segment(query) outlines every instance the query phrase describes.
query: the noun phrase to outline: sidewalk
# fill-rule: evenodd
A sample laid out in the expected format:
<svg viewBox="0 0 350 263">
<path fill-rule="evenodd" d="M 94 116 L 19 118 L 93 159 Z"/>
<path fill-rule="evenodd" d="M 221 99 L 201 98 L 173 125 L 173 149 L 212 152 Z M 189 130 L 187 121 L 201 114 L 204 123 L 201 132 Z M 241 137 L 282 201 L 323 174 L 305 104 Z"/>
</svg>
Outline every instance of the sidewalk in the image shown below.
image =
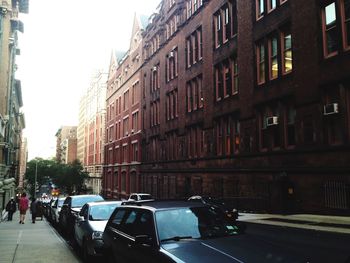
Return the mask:
<svg viewBox="0 0 350 263">
<path fill-rule="evenodd" d="M 30 262 L 41 263 L 53 263 L 57 262 L 72 263 L 81 262 L 75 255 L 71 249 L 49 224 L 44 218 L 42 222 L 39 217 L 34 225 L 31 221 L 31 214 L 28 212 L 26 216 L 26 220 L 25 224 L 19 224 L 19 210 L 13 216 L 13 221 L 2 221 L 0 224 L 0 263 L 26 263 Z"/>
<path fill-rule="evenodd" d="M 346 234 L 350 234 L 350 216 L 328 216 L 322 215 L 300 214 L 287 215 L 265 214 L 261 214 L 241 213 L 238 220 L 241 221 L 262 224 L 290 227 L 323 231 L 339 233 Z"/>
</svg>

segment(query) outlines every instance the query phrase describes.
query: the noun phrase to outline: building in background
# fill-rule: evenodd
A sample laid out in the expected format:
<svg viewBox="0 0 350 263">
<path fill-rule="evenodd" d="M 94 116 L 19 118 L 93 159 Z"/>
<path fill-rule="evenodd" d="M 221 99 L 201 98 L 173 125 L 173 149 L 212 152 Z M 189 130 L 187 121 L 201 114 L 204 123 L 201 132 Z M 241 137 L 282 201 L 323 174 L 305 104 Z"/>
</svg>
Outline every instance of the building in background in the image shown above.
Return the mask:
<svg viewBox="0 0 350 263">
<path fill-rule="evenodd" d="M 21 88 L 21 84 L 20 80 L 16 79 L 15 73 L 17 69 L 16 56 L 20 54 L 20 50 L 18 47 L 18 31 L 23 32 L 23 23 L 19 19 L 19 13 L 28 13 L 28 0 L 3 0 L 0 4 L 0 214 L 3 210 L 5 205 L 11 196 L 14 196 L 17 187 L 16 182 L 18 182 L 20 171 L 19 167 L 20 163 L 20 152 L 22 145 L 22 131 L 25 127 L 25 123 L 24 114 L 19 110 L 23 105 Z"/>
<path fill-rule="evenodd" d="M 78 158 L 82 163 L 84 168 L 89 174 L 89 178 L 86 182 L 87 190 L 95 194 L 99 194 L 101 191 L 101 186 L 104 156 L 105 124 L 106 106 L 106 98 L 107 74 L 102 70 L 97 70 L 91 79 L 90 85 L 80 102 L 80 107 L 78 131 Z"/>
<path fill-rule="evenodd" d="M 85 94 L 81 97 L 79 105 L 79 115 L 77 131 L 77 158 L 83 165 L 85 158 L 86 155 L 85 150 L 85 135 L 86 115 L 86 94 Z"/>
<path fill-rule="evenodd" d="M 28 147 L 27 140 L 28 139 L 24 138 L 22 140 L 20 152 L 19 167 L 18 189 L 19 192 L 23 191 L 25 188 L 25 175 L 27 166 L 28 156 Z"/>
<path fill-rule="evenodd" d="M 146 56 L 143 70 L 142 88 L 146 93 L 142 103 L 144 108 L 142 151 L 142 189 L 158 198 L 187 197 L 194 194 L 200 194 L 228 198 L 241 209 L 288 212 L 301 211 L 331 213 L 350 213 L 350 73 L 350 53 L 349 0 L 330 1 L 274 0 L 239 1 L 233 0 L 193 1 L 163 0 L 160 10 L 144 33 L 144 52 Z"/>
<path fill-rule="evenodd" d="M 57 137 L 56 144 L 56 158 L 57 162 L 65 164 L 71 163 L 75 160 L 77 159 L 77 126 L 62 126 L 57 132 L 55 136 Z"/>
<path fill-rule="evenodd" d="M 238 209 L 259 211 L 346 214 L 350 213 L 350 53 L 349 0 L 326 1 L 280 0 L 265 0 L 245 1 L 229 0 L 193 1 L 163 0 L 158 11 L 150 18 L 150 22 L 142 33 L 142 48 L 137 53 L 127 52 L 122 60 L 111 63 L 107 91 L 107 118 L 103 194 L 107 197 L 126 197 L 130 192 L 137 191 L 147 192 L 160 199 L 188 197 L 192 195 L 208 195 L 229 199 Z M 138 113 L 141 118 L 142 135 L 135 134 L 133 113 Z M 135 83 L 139 85 L 141 103 L 133 100 L 132 91 Z M 131 71 L 137 60 L 137 54 L 143 55 L 142 67 Z M 131 147 L 135 141 L 137 147 Z"/>
<path fill-rule="evenodd" d="M 110 64 L 107 87 L 107 96 L 106 105 L 107 109 L 106 122 L 105 159 L 103 186 L 103 195 L 107 198 L 126 198 L 131 192 L 140 191 L 140 167 L 141 153 L 140 149 L 141 137 L 141 116 L 142 112 L 141 103 L 141 80 L 142 78 L 140 69 L 143 61 L 142 44 L 142 34 L 148 20 L 143 16 L 135 15 L 133 25 L 129 49 L 122 57 L 120 52 L 113 52 Z"/>
</svg>

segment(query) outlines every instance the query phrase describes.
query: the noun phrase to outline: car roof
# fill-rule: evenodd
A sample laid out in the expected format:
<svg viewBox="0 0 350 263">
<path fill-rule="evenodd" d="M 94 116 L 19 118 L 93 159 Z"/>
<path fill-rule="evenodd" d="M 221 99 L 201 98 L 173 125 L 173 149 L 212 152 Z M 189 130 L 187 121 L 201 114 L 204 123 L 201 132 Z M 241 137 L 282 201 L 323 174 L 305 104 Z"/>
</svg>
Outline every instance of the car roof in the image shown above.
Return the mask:
<svg viewBox="0 0 350 263">
<path fill-rule="evenodd" d="M 162 201 L 146 201 L 146 200 L 142 202 L 124 202 L 122 206 L 123 207 L 140 207 L 155 211 L 156 210 L 166 210 L 176 208 L 180 208 L 201 207 L 205 207 L 205 205 L 201 203 L 188 201 L 174 201 L 170 200 Z"/>
<path fill-rule="evenodd" d="M 123 202 L 121 201 L 97 201 L 93 202 L 88 202 L 87 204 L 90 206 L 96 206 L 110 204 L 119 204 L 119 205 Z"/>
</svg>

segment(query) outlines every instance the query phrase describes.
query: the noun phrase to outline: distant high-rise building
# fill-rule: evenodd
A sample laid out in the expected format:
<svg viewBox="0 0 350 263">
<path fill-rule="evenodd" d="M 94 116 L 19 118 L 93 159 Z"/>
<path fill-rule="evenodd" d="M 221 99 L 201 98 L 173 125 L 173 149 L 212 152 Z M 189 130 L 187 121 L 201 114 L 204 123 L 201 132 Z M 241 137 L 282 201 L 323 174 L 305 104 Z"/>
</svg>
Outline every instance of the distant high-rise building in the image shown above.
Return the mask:
<svg viewBox="0 0 350 263">
<path fill-rule="evenodd" d="M 57 162 L 66 164 L 71 163 L 75 160 L 77 159 L 77 126 L 63 126 L 57 131 L 56 135 L 57 139 L 56 146 L 56 158 Z"/>
</svg>

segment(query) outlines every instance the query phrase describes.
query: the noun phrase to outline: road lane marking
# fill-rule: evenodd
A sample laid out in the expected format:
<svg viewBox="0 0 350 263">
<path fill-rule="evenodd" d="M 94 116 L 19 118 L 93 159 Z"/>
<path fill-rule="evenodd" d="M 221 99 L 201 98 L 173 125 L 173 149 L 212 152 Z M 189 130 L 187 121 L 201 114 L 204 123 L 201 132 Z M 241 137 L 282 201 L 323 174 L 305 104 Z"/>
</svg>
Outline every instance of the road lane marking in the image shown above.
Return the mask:
<svg viewBox="0 0 350 263">
<path fill-rule="evenodd" d="M 15 259 L 18 247 L 21 240 L 23 231 L 21 230 L 20 229 L 19 234 L 17 240 L 17 241 L 13 257 L 12 262 L 13 263 L 15 262 Z"/>
</svg>

